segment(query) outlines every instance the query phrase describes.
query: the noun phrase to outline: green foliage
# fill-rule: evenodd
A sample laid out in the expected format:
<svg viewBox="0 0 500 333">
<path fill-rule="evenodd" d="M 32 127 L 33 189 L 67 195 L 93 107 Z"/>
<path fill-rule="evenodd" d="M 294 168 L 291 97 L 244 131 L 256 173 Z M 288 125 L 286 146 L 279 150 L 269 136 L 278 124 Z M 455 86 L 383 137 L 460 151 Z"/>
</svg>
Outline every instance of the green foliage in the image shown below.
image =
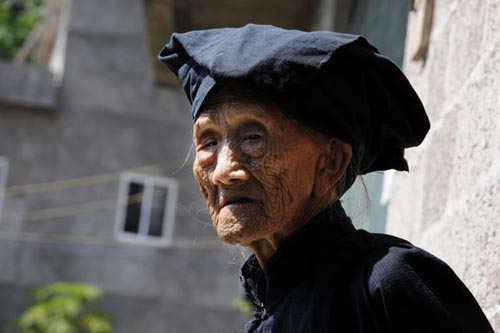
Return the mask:
<svg viewBox="0 0 500 333">
<path fill-rule="evenodd" d="M 68 283 L 62 282 L 48 285 L 36 289 L 32 292 L 33 304 L 24 312 L 16 323 L 13 332 L 20 333 L 111 333 L 112 329 L 109 317 L 97 309 L 97 302 L 103 294 L 97 286 L 80 283 Z"/>
<path fill-rule="evenodd" d="M 240 297 L 233 300 L 232 305 L 243 313 L 246 317 L 250 318 L 252 315 L 254 310 L 253 306 L 250 301 L 249 302 L 246 298 Z"/>
<path fill-rule="evenodd" d="M 0 57 L 9 59 L 13 58 L 36 23 L 41 16 L 41 11 L 43 0 L 0 0 Z"/>
</svg>

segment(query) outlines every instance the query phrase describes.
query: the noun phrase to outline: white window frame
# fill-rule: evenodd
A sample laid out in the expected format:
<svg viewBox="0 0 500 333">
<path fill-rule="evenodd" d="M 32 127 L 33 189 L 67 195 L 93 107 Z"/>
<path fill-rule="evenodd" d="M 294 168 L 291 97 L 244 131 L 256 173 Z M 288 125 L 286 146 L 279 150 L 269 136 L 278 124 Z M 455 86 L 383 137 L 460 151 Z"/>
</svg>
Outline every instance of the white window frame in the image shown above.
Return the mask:
<svg viewBox="0 0 500 333">
<path fill-rule="evenodd" d="M 55 86 L 61 86 L 64 74 L 65 66 L 67 43 L 68 40 L 69 24 L 71 13 L 72 0 L 63 0 L 61 3 L 62 8 L 61 9 L 56 35 L 48 65 L 48 69 L 53 73 L 53 78 Z"/>
<path fill-rule="evenodd" d="M 118 241 L 155 246 L 162 247 L 167 247 L 172 244 L 172 240 L 177 202 L 178 192 L 178 182 L 176 179 L 164 177 L 147 175 L 135 173 L 123 173 L 120 178 L 120 182 L 115 220 L 115 229 L 114 233 L 115 237 Z M 138 183 L 143 185 L 143 194 L 141 204 L 140 219 L 137 233 L 125 231 L 125 224 L 128 201 L 128 196 L 129 188 L 131 183 Z M 164 205 L 165 205 L 163 218 L 162 237 L 148 235 L 148 233 L 153 202 L 152 199 L 154 187 L 162 187 L 167 189 L 167 194 Z"/>
<path fill-rule="evenodd" d="M 7 181 L 8 167 L 8 162 L 7 158 L 3 157 L 0 156 L 0 221 L 1 223 L 3 205 L 5 194 L 5 190 Z"/>
</svg>

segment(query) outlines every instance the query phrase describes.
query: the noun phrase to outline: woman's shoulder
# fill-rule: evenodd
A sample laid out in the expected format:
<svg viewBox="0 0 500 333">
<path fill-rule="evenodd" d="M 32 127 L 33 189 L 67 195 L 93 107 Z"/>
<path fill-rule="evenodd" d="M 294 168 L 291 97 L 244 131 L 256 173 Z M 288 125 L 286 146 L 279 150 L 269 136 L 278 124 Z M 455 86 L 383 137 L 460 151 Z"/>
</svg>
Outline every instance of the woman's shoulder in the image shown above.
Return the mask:
<svg viewBox="0 0 500 333">
<path fill-rule="evenodd" d="M 352 294 L 364 307 L 371 317 L 380 320 L 396 331 L 403 332 L 492 332 L 491 328 L 481 309 L 473 296 L 461 280 L 445 262 L 435 256 L 405 240 L 393 236 L 380 234 L 372 234 L 365 231 L 357 231 L 353 242 L 359 242 L 363 250 L 352 280 Z"/>
<path fill-rule="evenodd" d="M 465 286 L 449 265 L 439 258 L 425 250 L 405 240 L 394 236 L 383 234 L 375 234 L 360 230 L 356 232 L 357 241 L 363 243 L 363 248 L 357 271 L 361 273 L 371 294 L 379 294 L 383 291 L 386 298 L 388 292 L 403 289 L 415 288 L 415 291 L 421 291 L 419 284 L 426 284 L 434 293 L 438 294 L 442 292 L 444 287 L 453 281 L 455 285 Z"/>
<path fill-rule="evenodd" d="M 443 261 L 425 250 L 414 245 L 408 241 L 391 235 L 370 233 L 363 230 L 358 230 L 354 236 L 355 242 L 361 243 L 361 257 L 359 269 L 363 270 L 368 282 L 369 286 L 393 285 L 401 282 L 410 275 L 417 274 L 423 278 L 430 277 L 436 277 L 437 272 L 446 272 L 456 277 L 450 267 Z"/>
</svg>

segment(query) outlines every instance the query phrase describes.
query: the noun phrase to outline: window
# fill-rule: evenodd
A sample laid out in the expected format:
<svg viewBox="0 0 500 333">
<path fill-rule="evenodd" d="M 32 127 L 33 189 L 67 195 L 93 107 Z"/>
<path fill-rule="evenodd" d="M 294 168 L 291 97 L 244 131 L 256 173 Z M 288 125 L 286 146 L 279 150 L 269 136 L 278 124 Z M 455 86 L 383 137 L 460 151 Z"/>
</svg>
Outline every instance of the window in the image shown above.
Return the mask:
<svg viewBox="0 0 500 333">
<path fill-rule="evenodd" d="M 121 176 L 119 189 L 115 228 L 115 236 L 118 240 L 164 247 L 170 245 L 172 237 L 177 199 L 178 185 L 176 179 L 130 173 L 126 173 Z"/>
<path fill-rule="evenodd" d="M 8 162 L 6 158 L 2 157 L 0 157 L 0 219 L 1 221 L 3 204 L 4 199 L 5 191 L 7 176 L 8 166 Z"/>
</svg>

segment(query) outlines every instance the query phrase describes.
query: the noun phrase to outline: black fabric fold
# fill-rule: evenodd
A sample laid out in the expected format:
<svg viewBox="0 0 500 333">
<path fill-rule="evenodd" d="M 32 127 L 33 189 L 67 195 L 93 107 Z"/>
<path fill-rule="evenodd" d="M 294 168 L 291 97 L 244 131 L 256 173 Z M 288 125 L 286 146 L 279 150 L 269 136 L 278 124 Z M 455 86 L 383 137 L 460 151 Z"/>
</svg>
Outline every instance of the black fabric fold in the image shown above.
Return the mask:
<svg viewBox="0 0 500 333">
<path fill-rule="evenodd" d="M 245 290 L 257 307 L 253 318 L 245 327 L 245 333 L 278 333 L 286 332 L 309 333 L 354 332 L 363 333 L 456 332 L 493 333 L 492 328 L 473 296 L 448 265 L 434 256 L 404 240 L 388 235 L 372 234 L 362 230 L 354 230 L 349 219 L 324 211 L 296 233 L 270 259 L 262 270 L 253 255 L 242 267 L 241 278 Z"/>
</svg>

